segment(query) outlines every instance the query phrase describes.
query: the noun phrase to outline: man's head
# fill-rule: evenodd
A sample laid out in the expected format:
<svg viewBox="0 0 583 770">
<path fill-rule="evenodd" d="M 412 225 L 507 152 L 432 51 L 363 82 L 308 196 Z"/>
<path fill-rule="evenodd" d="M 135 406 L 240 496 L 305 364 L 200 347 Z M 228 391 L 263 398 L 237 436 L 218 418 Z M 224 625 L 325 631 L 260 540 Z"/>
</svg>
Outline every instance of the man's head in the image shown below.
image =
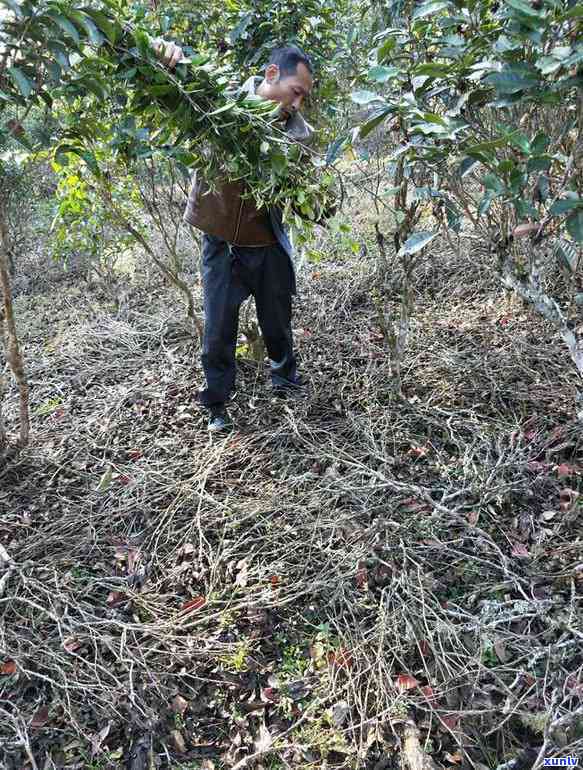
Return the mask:
<svg viewBox="0 0 583 770">
<path fill-rule="evenodd" d="M 299 47 L 291 45 L 273 49 L 265 71 L 265 78 L 258 88 L 257 93 L 264 98 L 280 103 L 282 117 L 288 118 L 300 109 L 304 100 L 309 94 L 313 86 L 312 65 L 310 59 Z"/>
</svg>

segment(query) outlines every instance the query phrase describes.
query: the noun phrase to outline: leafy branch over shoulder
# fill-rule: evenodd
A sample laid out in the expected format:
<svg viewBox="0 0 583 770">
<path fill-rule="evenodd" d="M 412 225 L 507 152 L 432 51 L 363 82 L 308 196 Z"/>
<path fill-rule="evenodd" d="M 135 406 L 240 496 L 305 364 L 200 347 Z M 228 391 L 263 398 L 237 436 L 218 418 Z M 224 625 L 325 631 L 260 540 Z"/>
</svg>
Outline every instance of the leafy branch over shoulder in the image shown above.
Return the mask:
<svg viewBox="0 0 583 770">
<path fill-rule="evenodd" d="M 297 161 L 306 151 L 290 141 L 276 124 L 274 104 L 232 92 L 233 72 L 190 49 L 189 58 L 172 72 L 161 66 L 152 49 L 150 34 L 115 3 L 104 4 L 102 9 L 90 9 L 62 3 L 39 1 L 16 5 L 2 33 L 5 47 L 4 66 L 0 73 L 0 108 L 7 103 L 23 108 L 42 99 L 50 108 L 54 99 L 78 100 L 78 126 L 69 126 L 61 138 L 60 152 L 74 152 L 85 160 L 96 174 L 100 174 L 98 159 L 87 147 L 95 138 L 91 121 L 84 120 L 85 110 L 95 110 L 95 104 L 120 127 L 112 141 L 116 151 L 126 161 L 146 157 L 156 150 L 173 157 L 185 165 L 202 169 L 211 178 L 219 176 L 243 180 L 259 204 L 268 202 L 289 210 L 288 204 L 302 188 L 307 198 L 301 217 L 310 222 L 310 213 L 325 208 L 328 184 L 314 185 L 314 164 Z"/>
</svg>

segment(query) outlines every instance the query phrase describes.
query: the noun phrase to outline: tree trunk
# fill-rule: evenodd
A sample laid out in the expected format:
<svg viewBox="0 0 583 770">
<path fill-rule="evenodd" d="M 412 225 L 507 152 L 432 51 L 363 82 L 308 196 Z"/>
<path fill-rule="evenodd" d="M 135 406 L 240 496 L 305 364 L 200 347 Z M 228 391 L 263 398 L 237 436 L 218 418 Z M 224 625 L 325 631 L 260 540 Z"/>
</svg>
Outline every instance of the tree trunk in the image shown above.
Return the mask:
<svg viewBox="0 0 583 770">
<path fill-rule="evenodd" d="M 28 445 L 30 429 L 29 402 L 29 390 L 17 335 L 13 309 L 8 254 L 8 237 L 5 210 L 0 202 L 0 285 L 2 289 L 3 301 L 0 310 L 0 335 L 3 345 L 7 364 L 10 368 L 16 381 L 19 393 L 20 407 L 20 430 L 18 442 L 19 448 Z M 1 411 L 3 398 L 6 388 L 6 372 L 0 375 L 0 452 L 6 447 L 7 441 Z"/>
<path fill-rule="evenodd" d="M 583 379 L 583 340 L 579 339 L 574 331 L 568 325 L 567 319 L 556 301 L 546 295 L 541 287 L 535 270 L 531 268 L 526 279 L 517 276 L 510 254 L 506 254 L 502 267 L 502 280 L 505 285 L 514 291 L 548 321 L 552 324 L 566 345 L 571 359 L 579 374 Z"/>
</svg>

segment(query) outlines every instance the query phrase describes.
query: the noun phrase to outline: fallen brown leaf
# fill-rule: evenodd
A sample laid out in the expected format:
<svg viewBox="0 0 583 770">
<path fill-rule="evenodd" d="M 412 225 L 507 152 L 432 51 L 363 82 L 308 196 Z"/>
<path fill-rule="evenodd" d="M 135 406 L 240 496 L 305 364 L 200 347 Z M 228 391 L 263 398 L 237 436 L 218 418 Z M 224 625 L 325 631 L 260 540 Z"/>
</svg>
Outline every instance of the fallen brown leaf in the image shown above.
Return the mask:
<svg viewBox="0 0 583 770">
<path fill-rule="evenodd" d="M 45 705 L 38 708 L 33 717 L 31 723 L 31 727 L 34 729 L 38 729 L 44 726 L 48 722 L 49 718 L 49 707 Z"/>
<path fill-rule="evenodd" d="M 427 685 L 420 688 L 428 703 L 435 703 L 438 699 L 437 695 L 431 686 Z"/>
<path fill-rule="evenodd" d="M 513 238 L 518 238 L 525 237 L 531 234 L 536 232 L 540 228 L 540 224 L 536 223 L 524 223 L 515 227 L 513 233 Z"/>
<path fill-rule="evenodd" d="M 1 675 L 9 676 L 15 673 L 17 669 L 16 662 L 13 660 L 6 660 L 2 665 L 0 672 Z"/>
<path fill-rule="evenodd" d="M 178 753 L 186 753 L 186 746 L 184 738 L 182 734 L 178 729 L 171 730 L 171 737 L 175 748 Z"/>
<path fill-rule="evenodd" d="M 459 716 L 454 714 L 450 714 L 442 717 L 441 719 L 444 725 L 449 729 L 454 730 L 457 726 L 460 720 Z"/>
<path fill-rule="evenodd" d="M 173 712 L 181 715 L 185 712 L 189 705 L 187 700 L 181 696 L 182 695 L 177 694 L 172 701 L 171 707 Z"/>
<path fill-rule="evenodd" d="M 408 690 L 413 689 L 419 686 L 419 682 L 416 678 L 409 674 L 402 674 L 397 677 L 396 682 L 396 686 L 399 690 L 403 692 Z"/>
<path fill-rule="evenodd" d="M 263 698 L 267 700 L 272 702 L 276 702 L 280 700 L 280 694 L 276 688 L 271 687 L 267 687 L 262 689 L 262 694 Z"/>
<path fill-rule="evenodd" d="M 368 571 L 366 566 L 359 566 L 356 573 L 356 584 L 359 589 L 368 589 Z"/>
<path fill-rule="evenodd" d="M 578 471 L 578 467 L 565 463 L 556 466 L 556 469 L 558 478 L 565 478 L 574 476 Z"/>
<path fill-rule="evenodd" d="M 106 604 L 110 607 L 115 607 L 124 603 L 129 599 L 125 593 L 117 591 L 113 591 L 108 594 L 108 596 L 106 600 Z"/>
<path fill-rule="evenodd" d="M 68 652 L 72 653 L 76 651 L 82 647 L 82 643 L 74 637 L 69 637 L 64 640 L 63 645 L 64 649 Z"/>
<path fill-rule="evenodd" d="M 182 607 L 182 611 L 189 612 L 197 610 L 201 608 L 206 604 L 206 600 L 204 596 L 197 596 L 183 603 Z"/>
</svg>

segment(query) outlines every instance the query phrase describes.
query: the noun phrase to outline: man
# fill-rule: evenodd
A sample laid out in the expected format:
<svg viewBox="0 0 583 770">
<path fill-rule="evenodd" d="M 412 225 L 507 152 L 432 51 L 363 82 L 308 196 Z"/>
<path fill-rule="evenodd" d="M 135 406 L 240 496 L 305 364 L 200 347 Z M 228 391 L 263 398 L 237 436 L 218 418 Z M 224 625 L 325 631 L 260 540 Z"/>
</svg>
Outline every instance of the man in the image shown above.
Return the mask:
<svg viewBox="0 0 583 770">
<path fill-rule="evenodd" d="M 235 385 L 236 367 L 235 356 L 240 305 L 252 294 L 255 299 L 258 319 L 270 360 L 272 385 L 277 390 L 298 389 L 303 383 L 297 375 L 291 328 L 291 298 L 295 293 L 295 278 L 292 260 L 292 248 L 279 211 L 274 208 L 258 210 L 251 199 L 242 197 L 243 187 L 240 183 L 219 183 L 213 191 L 195 175 L 184 217 L 185 221 L 203 231 L 202 269 L 205 327 L 201 360 L 206 379 L 206 388 L 198 393 L 198 401 L 210 410 L 209 429 L 212 433 L 232 428 L 226 405 Z M 313 86 L 312 64 L 306 54 L 297 47 L 291 45 L 275 49 L 271 55 L 263 77 L 252 77 L 242 87 L 251 94 L 280 104 L 279 113 L 283 130 L 294 140 L 305 143 L 311 138 L 312 130 L 301 115 L 300 108 Z M 182 57 L 182 50 L 173 44 L 158 41 L 158 53 L 168 66 L 174 67 Z"/>
</svg>

